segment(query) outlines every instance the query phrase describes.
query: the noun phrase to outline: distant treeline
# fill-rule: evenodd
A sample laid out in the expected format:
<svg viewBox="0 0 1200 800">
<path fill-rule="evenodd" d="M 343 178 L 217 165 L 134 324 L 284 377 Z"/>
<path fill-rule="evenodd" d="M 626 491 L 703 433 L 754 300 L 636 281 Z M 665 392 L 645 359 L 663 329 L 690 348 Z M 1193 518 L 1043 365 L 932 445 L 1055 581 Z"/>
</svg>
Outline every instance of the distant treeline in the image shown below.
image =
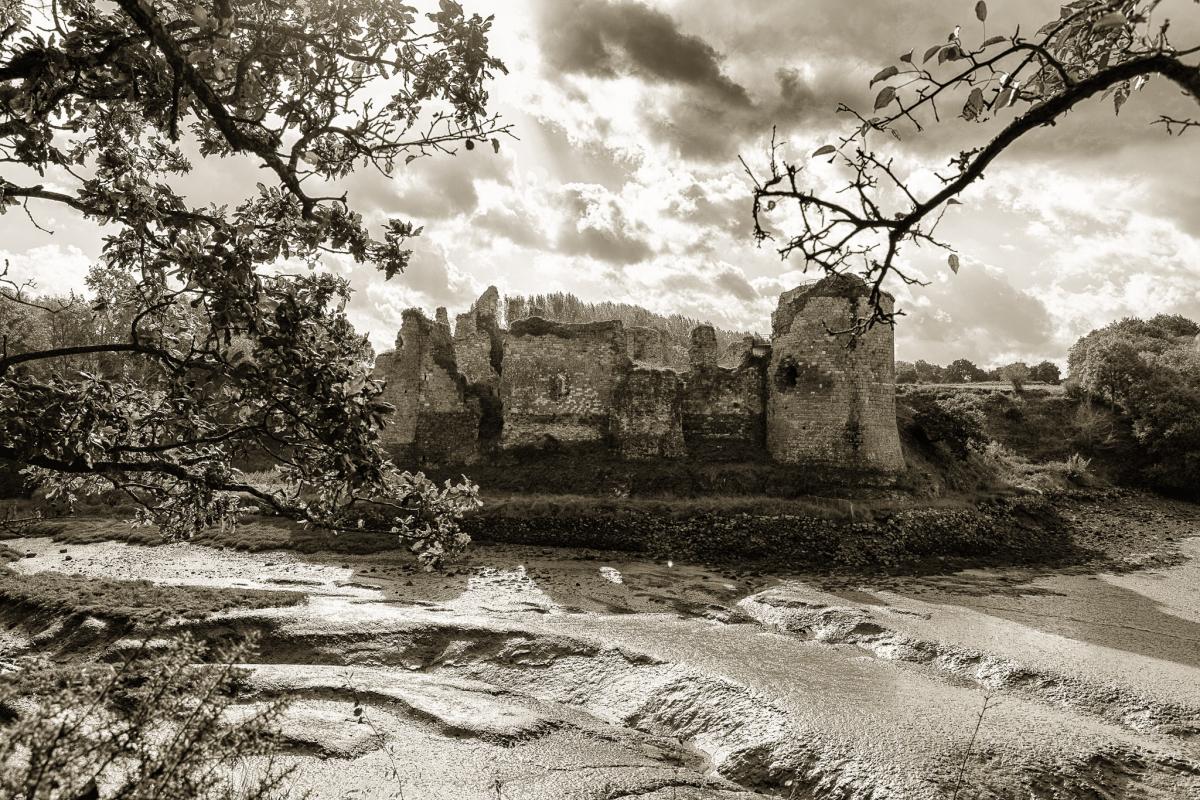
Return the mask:
<svg viewBox="0 0 1200 800">
<path fill-rule="evenodd" d="M 555 322 L 578 323 L 620 320 L 626 327 L 636 326 L 656 328 L 666 332 L 670 347 L 677 357 L 668 360 L 675 361 L 681 356 L 684 366 L 692 330 L 698 326 L 709 323 L 679 314 L 661 315 L 637 305 L 607 301 L 592 303 L 583 301 L 572 293 L 558 292 L 523 296 L 505 296 L 503 306 L 507 323 L 532 316 L 538 316 Z M 734 342 L 740 342 L 749 332 L 731 331 L 714 326 L 720 354 Z"/>
<path fill-rule="evenodd" d="M 1061 383 L 1061 371 L 1057 365 L 1047 360 L 1031 366 L 1022 361 L 989 369 L 982 368 L 967 359 L 957 359 L 944 367 L 921 360 L 913 362 L 896 361 L 896 382 L 908 384 L 923 383 L 938 384 L 979 382 L 984 381 L 1006 381 L 1018 385 L 1027 382 L 1057 384 Z"/>
</svg>

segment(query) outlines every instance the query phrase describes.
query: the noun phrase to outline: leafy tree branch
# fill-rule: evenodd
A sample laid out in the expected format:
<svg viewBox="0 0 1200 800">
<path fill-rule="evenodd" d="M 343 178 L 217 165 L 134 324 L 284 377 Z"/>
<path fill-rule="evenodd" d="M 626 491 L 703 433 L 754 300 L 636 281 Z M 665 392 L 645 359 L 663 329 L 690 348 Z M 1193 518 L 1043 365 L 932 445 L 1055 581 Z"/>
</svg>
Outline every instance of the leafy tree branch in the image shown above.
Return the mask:
<svg viewBox="0 0 1200 800">
<path fill-rule="evenodd" d="M 457 2 L 442 0 L 430 14 L 402 4 L 357 0 L 179 2 L 53 0 L 40 4 L 0 3 L 0 162 L 21 168 L 0 178 L 0 214 L 20 203 L 32 219 L 37 205 L 66 207 L 110 231 L 88 281 L 92 299 L 50 305 L 27 286 L 0 276 L 0 458 L 22 467 L 57 495 L 114 488 L 131 496 L 170 536 L 233 520 L 247 496 L 276 511 L 331 529 L 368 529 L 402 536 L 430 566 L 465 543 L 456 520 L 478 503 L 470 483 L 438 487 L 393 465 L 379 446 L 379 432 L 393 410 L 379 399 L 383 386 L 370 378 L 373 351 L 347 320 L 348 282 L 318 268 L 330 253 L 376 266 L 388 279 L 405 270 L 418 227 L 402 219 L 370 224 L 336 183 L 364 166 L 387 175 L 419 158 L 487 145 L 498 151 L 509 126 L 487 111 L 487 84 L 505 67 L 487 51 L 491 19 L 465 13 Z M 198 160 L 241 153 L 272 175 L 235 206 L 195 205 L 177 187 Z M 244 479 L 237 465 L 265 460 L 279 465 L 284 488 L 261 489 Z M 306 265 L 311 272 L 282 273 L 283 263 Z M 358 514 L 367 501 L 388 511 Z"/>
</svg>

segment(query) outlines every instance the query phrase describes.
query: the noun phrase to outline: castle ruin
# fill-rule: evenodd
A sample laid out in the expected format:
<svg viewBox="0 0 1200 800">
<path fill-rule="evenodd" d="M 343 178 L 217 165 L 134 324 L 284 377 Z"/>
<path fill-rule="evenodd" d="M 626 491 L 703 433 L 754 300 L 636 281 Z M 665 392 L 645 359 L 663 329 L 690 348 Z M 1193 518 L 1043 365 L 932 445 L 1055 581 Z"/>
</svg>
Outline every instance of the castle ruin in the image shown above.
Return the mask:
<svg viewBox="0 0 1200 800">
<path fill-rule="evenodd" d="M 491 286 L 467 313 L 458 315 L 452 332 L 445 309 L 439 308 L 433 321 L 416 309 L 405 311 L 395 350 L 379 355 L 374 375 L 387 381 L 383 398 L 397 409 L 381 437 L 400 464 L 415 466 L 466 464 L 503 454 L 577 448 L 603 451 L 625 460 L 771 461 L 891 471 L 903 468 L 895 411 L 893 332 L 889 326 L 876 326 L 851 346 L 828 332 L 847 329 L 866 301 L 867 286 L 855 277 L 833 276 L 783 293 L 773 315 L 770 342 L 751 337 L 720 355 L 714 328 L 703 324 L 692 331 L 686 372 L 668 367 L 666 334 L 656 328 L 626 327 L 620 322 L 558 323 L 535 316 L 500 325 L 498 291 Z"/>
</svg>

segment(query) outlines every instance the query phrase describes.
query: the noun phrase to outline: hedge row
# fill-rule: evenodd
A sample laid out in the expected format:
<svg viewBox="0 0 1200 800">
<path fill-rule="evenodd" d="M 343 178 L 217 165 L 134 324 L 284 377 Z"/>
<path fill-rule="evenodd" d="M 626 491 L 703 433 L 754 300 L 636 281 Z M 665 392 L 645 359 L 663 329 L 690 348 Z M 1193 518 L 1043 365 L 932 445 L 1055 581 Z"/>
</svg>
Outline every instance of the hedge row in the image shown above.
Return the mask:
<svg viewBox="0 0 1200 800">
<path fill-rule="evenodd" d="M 662 557 L 720 560 L 728 558 L 770 560 L 776 565 L 818 570 L 833 569 L 906 570 L 933 563 L 994 564 L 1046 563 L 1078 556 L 1066 524 L 1050 504 L 1039 497 L 991 501 L 972 509 L 920 509 L 894 512 L 870 521 L 853 522 L 790 514 L 723 513 L 713 509 L 690 515 L 666 515 L 634 509 L 595 508 L 521 516 L 482 513 L 465 521 L 465 529 L 477 540 L 530 545 L 586 547 L 630 551 Z"/>
</svg>

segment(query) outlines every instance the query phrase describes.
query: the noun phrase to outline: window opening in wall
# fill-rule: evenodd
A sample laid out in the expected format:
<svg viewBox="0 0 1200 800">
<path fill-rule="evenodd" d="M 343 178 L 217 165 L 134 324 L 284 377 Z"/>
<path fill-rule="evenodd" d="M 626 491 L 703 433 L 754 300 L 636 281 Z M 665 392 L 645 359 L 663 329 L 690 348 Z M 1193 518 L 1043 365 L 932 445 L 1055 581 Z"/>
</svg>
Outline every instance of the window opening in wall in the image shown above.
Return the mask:
<svg viewBox="0 0 1200 800">
<path fill-rule="evenodd" d="M 780 390 L 788 390 L 793 389 L 797 386 L 799 374 L 798 368 L 796 363 L 790 359 L 780 364 L 777 375 L 777 385 Z"/>
</svg>

